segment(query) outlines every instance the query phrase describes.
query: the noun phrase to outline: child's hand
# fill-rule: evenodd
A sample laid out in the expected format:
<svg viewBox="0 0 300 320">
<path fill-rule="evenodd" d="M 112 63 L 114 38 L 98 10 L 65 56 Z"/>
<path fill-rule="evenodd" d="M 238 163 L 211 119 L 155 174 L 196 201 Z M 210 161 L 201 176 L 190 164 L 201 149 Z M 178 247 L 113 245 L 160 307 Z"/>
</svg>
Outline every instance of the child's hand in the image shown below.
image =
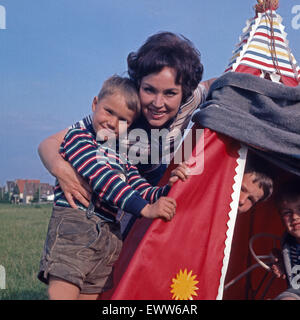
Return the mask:
<svg viewBox="0 0 300 320">
<path fill-rule="evenodd" d="M 169 197 L 160 197 L 156 202 L 152 204 L 148 204 L 142 209 L 141 214 L 143 216 L 147 218 L 155 219 L 156 218 L 161 218 L 166 220 L 169 221 L 174 217 L 176 208 L 176 201 L 173 199 Z"/>
<path fill-rule="evenodd" d="M 180 180 L 185 181 L 186 181 L 189 176 L 190 170 L 185 162 L 179 164 L 175 169 L 171 171 L 171 174 L 168 183 L 168 184 L 171 188 L 173 184 L 180 179 Z"/>
<path fill-rule="evenodd" d="M 274 249 L 272 250 L 272 254 L 274 257 L 274 262 L 271 266 L 272 273 L 277 277 L 275 278 L 280 278 L 285 279 L 286 277 L 285 273 L 284 272 L 283 261 L 281 253 L 282 252 L 278 249 Z"/>
</svg>

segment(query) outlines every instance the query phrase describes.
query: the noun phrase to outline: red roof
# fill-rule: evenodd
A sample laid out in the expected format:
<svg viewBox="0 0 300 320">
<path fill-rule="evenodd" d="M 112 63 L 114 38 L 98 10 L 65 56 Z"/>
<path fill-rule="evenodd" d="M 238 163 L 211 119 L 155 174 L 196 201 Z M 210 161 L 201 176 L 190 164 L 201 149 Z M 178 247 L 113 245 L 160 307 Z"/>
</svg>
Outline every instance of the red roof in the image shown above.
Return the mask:
<svg viewBox="0 0 300 320">
<path fill-rule="evenodd" d="M 40 184 L 40 180 L 29 180 L 17 179 L 16 181 L 17 187 L 18 185 L 19 191 L 20 193 L 24 193 L 24 188 L 26 183 Z"/>
</svg>

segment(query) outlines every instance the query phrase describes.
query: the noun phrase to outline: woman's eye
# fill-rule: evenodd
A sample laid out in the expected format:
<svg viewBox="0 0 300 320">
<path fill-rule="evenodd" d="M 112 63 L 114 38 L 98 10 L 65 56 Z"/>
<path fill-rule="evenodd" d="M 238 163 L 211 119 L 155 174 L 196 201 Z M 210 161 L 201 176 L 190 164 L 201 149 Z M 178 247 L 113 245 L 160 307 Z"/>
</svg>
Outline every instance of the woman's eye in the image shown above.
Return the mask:
<svg viewBox="0 0 300 320">
<path fill-rule="evenodd" d="M 170 91 L 172 92 L 166 92 L 165 95 L 169 97 L 172 97 L 176 95 L 178 93 L 174 92 Z"/>
<path fill-rule="evenodd" d="M 147 93 L 153 93 L 154 91 L 152 88 L 148 87 L 144 87 L 143 90 Z"/>
</svg>

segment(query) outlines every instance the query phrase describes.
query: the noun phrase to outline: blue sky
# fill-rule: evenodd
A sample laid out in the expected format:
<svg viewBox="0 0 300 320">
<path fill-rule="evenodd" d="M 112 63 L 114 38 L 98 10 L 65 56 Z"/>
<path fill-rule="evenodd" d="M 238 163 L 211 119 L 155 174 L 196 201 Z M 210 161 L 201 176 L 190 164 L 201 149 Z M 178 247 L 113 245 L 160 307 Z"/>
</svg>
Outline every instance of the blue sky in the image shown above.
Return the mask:
<svg viewBox="0 0 300 320">
<path fill-rule="evenodd" d="M 0 0 L 0 5 L 6 9 L 6 29 L 0 30 L 0 114 L 1 118 L 0 135 L 0 185 L 4 185 L 5 181 L 20 178 L 30 178 L 52 183 L 55 181 L 43 167 L 37 154 L 37 146 L 42 139 L 68 126 L 89 113 L 93 96 L 97 94 L 103 81 L 112 74 L 126 72 L 126 58 L 129 52 L 134 51 L 145 41 L 148 36 L 159 31 L 170 31 L 183 34 L 190 39 L 201 52 L 205 70 L 204 79 L 215 77 L 222 74 L 247 20 L 254 16 L 253 6 L 256 0 L 205 1 L 201 0 L 108 0 Z M 300 62 L 300 29 L 292 28 L 292 21 L 296 16 L 291 9 L 296 5 L 300 5 L 300 0 L 282 0 L 278 12 L 283 18 L 291 48 L 298 62 Z"/>
</svg>

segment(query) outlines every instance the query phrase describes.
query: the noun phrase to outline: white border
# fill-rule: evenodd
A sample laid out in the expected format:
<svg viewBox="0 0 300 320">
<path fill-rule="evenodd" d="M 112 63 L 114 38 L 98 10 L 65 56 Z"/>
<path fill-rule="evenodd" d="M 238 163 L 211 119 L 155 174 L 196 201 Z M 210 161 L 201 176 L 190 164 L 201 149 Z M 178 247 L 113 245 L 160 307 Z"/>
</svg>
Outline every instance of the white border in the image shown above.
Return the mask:
<svg viewBox="0 0 300 320">
<path fill-rule="evenodd" d="M 245 166 L 248 149 L 246 146 L 242 145 L 238 152 L 240 157 L 237 160 L 237 166 L 235 170 L 236 174 L 234 178 L 233 191 L 232 196 L 231 194 L 232 201 L 230 204 L 231 210 L 228 214 L 229 218 L 227 225 L 228 229 L 226 233 L 227 237 L 225 241 L 225 246 L 224 253 L 223 264 L 221 272 L 220 283 L 216 300 L 222 300 L 223 296 L 224 286 L 225 279 L 228 267 L 231 249 L 231 247 L 234 230 L 237 215 L 239 196 L 240 196 L 240 192 Z"/>
</svg>

